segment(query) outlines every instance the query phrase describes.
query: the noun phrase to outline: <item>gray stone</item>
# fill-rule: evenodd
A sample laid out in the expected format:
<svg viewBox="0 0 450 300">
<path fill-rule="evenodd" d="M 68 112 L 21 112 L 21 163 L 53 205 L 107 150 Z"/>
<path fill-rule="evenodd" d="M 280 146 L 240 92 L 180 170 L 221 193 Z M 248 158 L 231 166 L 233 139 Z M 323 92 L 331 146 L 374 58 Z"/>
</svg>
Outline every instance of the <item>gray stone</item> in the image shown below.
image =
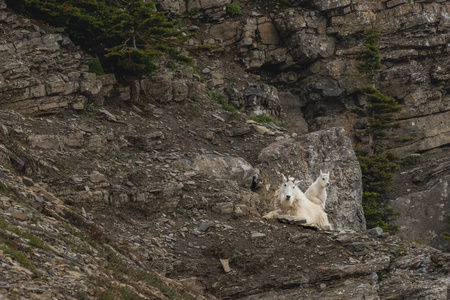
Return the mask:
<svg viewBox="0 0 450 300">
<path fill-rule="evenodd" d="M 266 186 L 266 199 L 272 199 L 274 193 L 278 188 L 281 181 L 281 174 L 294 177 L 300 181 L 299 188 L 304 192 L 315 181 L 321 170 L 325 172 L 329 171 L 331 187 L 327 191 L 328 195 L 327 202 L 327 211 L 330 221 L 334 225 L 334 229 L 350 229 L 358 231 L 365 230 L 366 225 L 361 202 L 362 193 L 361 178 L 361 170 L 350 140 L 347 136 L 343 128 L 330 128 L 330 129 L 307 134 L 295 139 L 282 140 L 274 143 L 262 150 L 258 157 L 259 165 L 264 181 L 262 186 Z"/>
<path fill-rule="evenodd" d="M 201 223 L 197 229 L 198 231 L 202 232 L 206 232 L 209 228 L 214 227 L 215 223 L 213 221 L 209 221 L 207 222 Z"/>
<path fill-rule="evenodd" d="M 29 219 L 29 217 L 27 215 L 20 211 L 14 210 L 12 212 L 11 210 L 11 215 L 16 219 L 20 220 L 21 221 L 25 221 Z"/>
<path fill-rule="evenodd" d="M 374 227 L 376 228 L 373 228 L 369 230 L 368 231 L 369 234 L 374 237 L 379 237 L 381 236 L 383 232 L 382 228 L 378 227 Z"/>
<path fill-rule="evenodd" d="M 450 185 L 450 174 L 440 178 L 432 180 L 432 176 L 427 178 L 427 188 L 421 191 L 408 193 L 393 200 L 389 201 L 389 205 L 396 211 L 402 215 L 392 222 L 400 227 L 399 234 L 403 237 L 412 240 L 417 240 L 440 249 L 450 250 L 450 242 L 444 239 L 440 236 L 440 232 L 447 231 L 447 226 L 445 220 L 450 213 L 449 201 L 450 197 L 448 186 Z M 435 170 L 439 175 L 443 170 L 439 168 Z M 420 224 L 420 228 L 417 228 L 417 224 Z"/>
<path fill-rule="evenodd" d="M 105 175 L 97 171 L 93 171 L 90 175 L 89 177 L 91 182 L 96 183 L 98 183 L 106 181 L 106 179 Z"/>
<path fill-rule="evenodd" d="M 266 20 L 268 21 L 258 25 L 257 29 L 261 39 L 262 44 L 277 45 L 279 42 L 279 37 L 276 29 L 273 23 L 268 20 Z"/>
<path fill-rule="evenodd" d="M 142 79 L 140 83 L 141 91 L 149 100 L 158 101 L 156 102 L 165 103 L 170 101 L 173 99 L 172 88 L 172 76 L 168 74 L 158 74 L 149 79 Z"/>
<path fill-rule="evenodd" d="M 345 244 L 346 249 L 347 249 L 351 252 L 356 254 L 357 255 L 361 255 L 365 253 L 365 244 L 360 242 L 355 242 L 353 243 Z"/>
<path fill-rule="evenodd" d="M 266 236 L 266 234 L 258 232 L 252 232 L 251 234 L 251 238 L 254 239 L 265 238 Z"/>
<path fill-rule="evenodd" d="M 189 92 L 189 90 L 186 80 L 180 79 L 176 80 L 174 80 L 172 84 L 173 90 L 173 100 L 177 102 L 183 101 L 187 99 Z"/>
<path fill-rule="evenodd" d="M 213 178 L 231 180 L 236 182 L 243 187 L 249 188 L 256 182 L 260 181 L 260 171 L 243 159 L 239 157 L 222 156 L 213 154 L 206 155 L 197 155 L 189 161 L 183 160 L 176 161 L 179 166 L 189 170 L 196 169 L 198 174 L 202 174 Z"/>
</svg>

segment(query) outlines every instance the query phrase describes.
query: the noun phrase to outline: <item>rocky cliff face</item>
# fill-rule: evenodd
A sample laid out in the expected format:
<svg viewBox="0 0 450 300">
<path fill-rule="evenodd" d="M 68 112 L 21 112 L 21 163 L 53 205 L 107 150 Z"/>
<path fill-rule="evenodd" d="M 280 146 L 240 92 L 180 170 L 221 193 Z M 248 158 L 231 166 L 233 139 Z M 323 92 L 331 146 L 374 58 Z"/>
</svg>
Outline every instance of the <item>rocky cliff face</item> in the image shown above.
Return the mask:
<svg viewBox="0 0 450 300">
<path fill-rule="evenodd" d="M 448 2 L 379 2 L 329 1 L 301 2 L 288 9 L 276 9 L 268 16 L 251 2 L 242 2 L 244 17 L 231 17 L 226 14 L 227 1 L 160 1 L 159 7 L 181 17 L 197 35 L 188 45 L 213 44 L 219 47 L 206 56 L 197 57 L 197 76 L 191 68 L 167 69 L 162 59 L 158 73 L 123 86 L 110 75 L 96 76 L 88 72 L 90 58 L 75 46 L 60 29 L 43 30 L 30 20 L 13 13 L 0 1 L 0 27 L 4 34 L 0 38 L 0 173 L 0 258 L 2 265 L 0 296 L 36 299 L 91 299 L 132 296 L 144 299 L 202 299 L 228 298 L 267 299 L 282 298 L 365 299 L 389 298 L 448 299 L 450 258 L 439 250 L 423 245 L 422 241 L 445 249 L 448 245 L 439 237 L 448 209 L 448 157 L 446 153 L 448 98 Z M 417 137 L 409 145 L 395 146 L 395 151 L 422 157 L 420 164 L 406 169 L 398 176 L 392 204 L 402 214 L 398 221 L 406 240 L 380 233 L 378 229 L 367 231 L 361 205 L 361 174 L 351 145 L 352 119 L 344 113 L 348 105 L 358 104 L 357 88 L 366 83 L 356 72 L 352 54 L 361 46 L 363 31 L 373 19 L 380 26 L 385 67 L 378 84 L 405 104 L 400 132 Z M 288 219 L 265 221 L 259 217 L 273 208 L 272 197 L 282 174 L 298 177 L 303 190 L 316 179 L 320 169 L 332 173 L 327 210 L 336 232 L 319 232 L 293 224 Z M 238 113 L 226 112 L 206 89 L 224 94 L 234 106 L 251 116 L 265 114 L 282 120 L 288 129 L 245 119 Z"/>
<path fill-rule="evenodd" d="M 285 116 L 288 123 L 298 132 L 313 131 L 340 125 L 354 134 L 353 117 L 347 113 L 350 106 L 363 104 L 358 89 L 369 84 L 368 79 L 358 73 L 353 55 L 362 47 L 363 31 L 372 26 L 382 34 L 380 45 L 383 66 L 376 85 L 383 92 L 396 98 L 404 108 L 398 116 L 401 126 L 395 133 L 404 141 L 389 143 L 388 148 L 399 155 L 406 156 L 413 154 L 420 158 L 421 166 L 426 169 L 414 168 L 399 175 L 397 185 L 409 185 L 402 196 L 407 198 L 407 206 L 422 206 L 415 193 L 409 194 L 412 189 L 429 193 L 432 186 L 440 186 L 438 177 L 448 175 L 448 156 L 440 148 L 448 148 L 449 142 L 450 114 L 449 110 L 450 62 L 449 50 L 450 4 L 446 1 L 327 1 L 299 2 L 284 8 L 269 1 L 259 1 L 260 8 L 250 1 L 242 1 L 244 17 L 228 17 L 222 9 L 222 14 L 208 14 L 212 6 L 219 12 L 221 7 L 225 8 L 229 1 L 203 2 L 187 1 L 187 8 L 197 7 L 200 13 L 190 18 L 210 36 L 193 40 L 193 44 L 207 43 L 218 46 L 215 56 L 240 62 L 247 72 L 260 74 L 260 79 L 278 88 L 281 102 L 287 108 Z M 447 189 L 439 189 L 442 196 L 428 199 L 429 205 L 443 208 L 432 217 L 438 220 L 432 234 L 433 238 L 424 238 L 428 243 L 448 250 L 448 242 L 441 240 L 440 235 L 446 228 L 445 216 L 449 214 L 447 203 L 449 198 Z M 405 203 L 405 198 L 397 199 L 399 193 L 393 192 L 392 203 L 401 215 L 398 221 L 406 237 L 429 236 L 429 230 L 423 230 L 414 224 L 412 211 L 397 203 Z M 427 161 L 441 161 L 439 172 L 428 177 L 433 181 L 426 184 L 411 180 L 421 172 L 432 173 L 433 169 Z M 422 209 L 417 214 L 428 215 Z M 409 172 L 416 172 L 410 177 Z M 174 10 L 175 14 L 182 12 Z"/>
</svg>

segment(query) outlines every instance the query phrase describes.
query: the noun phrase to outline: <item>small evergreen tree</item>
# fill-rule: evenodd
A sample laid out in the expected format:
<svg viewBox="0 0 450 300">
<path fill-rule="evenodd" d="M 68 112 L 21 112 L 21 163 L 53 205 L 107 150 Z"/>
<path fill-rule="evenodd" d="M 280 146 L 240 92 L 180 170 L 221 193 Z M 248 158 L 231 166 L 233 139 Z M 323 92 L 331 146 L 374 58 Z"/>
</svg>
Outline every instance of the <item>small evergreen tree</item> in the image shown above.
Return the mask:
<svg viewBox="0 0 450 300">
<path fill-rule="evenodd" d="M 363 176 L 363 195 L 362 199 L 364 212 L 366 219 L 368 228 L 379 226 L 385 231 L 390 232 L 394 232 L 398 231 L 398 226 L 390 225 L 389 220 L 397 214 L 389 207 L 385 204 L 385 196 L 392 181 L 393 172 L 399 169 L 398 157 L 388 152 L 384 154 L 381 147 L 381 140 L 386 137 L 388 131 L 399 127 L 399 123 L 395 121 L 394 114 L 402 110 L 402 108 L 394 98 L 386 95 L 375 88 L 375 84 L 381 67 L 380 53 L 378 47 L 378 43 L 381 36 L 373 27 L 365 31 L 365 36 L 364 49 L 357 52 L 355 58 L 362 63 L 357 67 L 359 72 L 368 75 L 372 82 L 373 87 L 362 88 L 366 101 L 364 107 L 354 107 L 351 111 L 359 116 L 365 124 L 364 132 L 368 138 L 368 143 L 362 146 L 367 150 L 366 152 L 360 151 L 357 154 Z"/>
<path fill-rule="evenodd" d="M 381 38 L 380 32 L 373 28 L 365 30 L 365 36 L 364 49 L 356 52 L 355 59 L 362 62 L 357 68 L 360 73 L 368 75 L 370 78 L 374 87 L 375 82 L 379 74 L 379 70 L 381 69 L 381 61 L 380 52 L 378 47 L 378 43 Z"/>
<path fill-rule="evenodd" d="M 374 88 L 368 87 L 361 90 L 366 97 L 366 103 L 364 107 L 354 107 L 351 111 L 360 117 L 366 120 L 367 126 L 365 131 L 368 136 L 369 142 L 368 141 L 369 154 L 373 154 L 377 145 L 374 141 L 386 136 L 386 131 L 399 127 L 399 123 L 394 120 L 394 114 L 401 111 L 402 108 L 395 99 L 384 94 Z"/>
<path fill-rule="evenodd" d="M 108 52 L 105 57 L 118 57 L 118 66 L 124 69 L 139 74 L 147 74 L 152 72 L 156 67 L 153 62 L 154 58 L 161 55 L 166 54 L 174 58 L 182 58 L 179 51 L 176 47 L 186 40 L 188 36 L 185 32 L 178 27 L 179 20 L 168 21 L 163 12 L 156 12 L 155 2 L 144 2 L 141 0 L 129 0 L 125 12 L 113 15 L 111 19 L 108 23 L 110 24 L 109 30 L 105 34 L 106 37 L 114 38 L 121 42 L 117 46 L 106 49 Z"/>
</svg>

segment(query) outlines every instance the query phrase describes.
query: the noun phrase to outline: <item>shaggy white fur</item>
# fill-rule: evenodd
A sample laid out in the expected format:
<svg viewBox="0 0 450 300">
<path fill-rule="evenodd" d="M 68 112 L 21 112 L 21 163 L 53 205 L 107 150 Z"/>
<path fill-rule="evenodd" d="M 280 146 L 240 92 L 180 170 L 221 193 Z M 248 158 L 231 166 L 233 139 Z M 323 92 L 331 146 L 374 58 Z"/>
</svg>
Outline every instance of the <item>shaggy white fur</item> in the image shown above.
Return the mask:
<svg viewBox="0 0 450 300">
<path fill-rule="evenodd" d="M 327 193 L 326 188 L 330 185 L 329 180 L 330 173 L 325 173 L 320 170 L 320 175 L 314 183 L 306 190 L 305 194 L 308 199 L 316 204 L 321 205 L 324 210 L 326 208 L 325 207 L 327 199 Z"/>
<path fill-rule="evenodd" d="M 283 181 L 280 187 L 275 194 L 276 197 L 274 207 L 275 205 L 275 210 L 270 212 L 263 217 L 266 218 L 274 218 L 280 215 L 288 215 L 300 220 L 306 220 L 307 224 L 315 225 L 324 230 L 331 230 L 332 227 L 328 220 L 328 217 L 321 206 L 310 201 L 300 189 L 294 179 L 289 177 L 289 181 L 283 174 Z"/>
</svg>

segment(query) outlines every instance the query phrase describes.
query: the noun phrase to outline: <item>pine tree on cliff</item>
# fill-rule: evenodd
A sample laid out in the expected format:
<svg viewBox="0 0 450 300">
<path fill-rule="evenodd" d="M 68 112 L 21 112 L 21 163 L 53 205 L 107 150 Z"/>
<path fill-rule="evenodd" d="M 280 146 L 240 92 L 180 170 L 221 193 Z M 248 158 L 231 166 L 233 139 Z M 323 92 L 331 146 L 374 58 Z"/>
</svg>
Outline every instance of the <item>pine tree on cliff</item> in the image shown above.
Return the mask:
<svg viewBox="0 0 450 300">
<path fill-rule="evenodd" d="M 381 62 L 380 51 L 378 47 L 378 44 L 381 38 L 381 34 L 373 27 L 364 31 L 365 36 L 364 49 L 356 52 L 355 56 L 356 60 L 361 61 L 357 68 L 360 73 L 368 75 L 371 79 L 373 88 L 375 88 L 375 83 L 379 75 L 379 72 L 381 68 Z"/>
<path fill-rule="evenodd" d="M 186 30 L 180 27 L 180 20 L 170 20 L 162 11 L 157 11 L 155 3 L 141 0 L 114 1 L 104 0 L 95 1 L 91 0 L 6 0 L 9 7 L 41 20 L 53 26 L 64 27 L 74 41 L 91 54 L 98 57 L 107 66 L 109 70 L 121 75 L 125 72 L 142 75 L 151 73 L 157 67 L 154 63 L 154 59 L 162 55 L 179 62 L 186 63 L 191 63 L 191 59 L 182 55 L 179 46 L 190 37 Z"/>
<path fill-rule="evenodd" d="M 367 149 L 367 152 L 359 151 L 358 158 L 361 168 L 363 176 L 363 208 L 367 223 L 368 228 L 379 226 L 385 231 L 392 232 L 398 231 L 398 227 L 394 225 L 389 224 L 389 220 L 396 214 L 385 202 L 385 196 L 392 181 L 393 172 L 399 168 L 397 161 L 398 157 L 388 152 L 383 153 L 384 149 L 382 146 L 381 140 L 386 137 L 388 131 L 399 127 L 399 123 L 394 119 L 394 114 L 402 110 L 402 108 L 394 98 L 384 94 L 375 88 L 381 67 L 381 63 L 380 52 L 378 46 L 381 36 L 376 29 L 372 28 L 365 31 L 365 37 L 364 48 L 355 54 L 355 59 L 361 62 L 357 68 L 359 72 L 368 76 L 373 86 L 360 89 L 365 97 L 365 105 L 361 107 L 354 107 L 351 111 L 359 116 L 365 124 L 364 132 L 368 138 L 368 143 L 362 146 Z"/>
<path fill-rule="evenodd" d="M 394 114 L 401 111 L 402 108 L 394 98 L 386 95 L 374 88 L 370 87 L 368 87 L 361 89 L 366 98 L 366 103 L 364 107 L 354 107 L 351 111 L 360 117 L 366 119 L 366 124 L 367 126 L 365 130 L 369 140 L 368 147 L 369 154 L 372 155 L 377 152 L 378 140 L 386 136 L 387 131 L 399 127 L 399 123 L 395 121 Z"/>
<path fill-rule="evenodd" d="M 141 0 L 129 0 L 126 9 L 126 13 L 119 13 L 111 16 L 110 25 L 106 33 L 108 37 L 116 39 L 118 45 L 112 48 L 106 49 L 109 53 L 104 57 L 115 57 L 118 59 L 117 64 L 122 69 L 138 74 L 149 74 L 158 67 L 153 63 L 153 59 L 164 54 L 186 62 L 190 62 L 188 58 L 181 55 L 177 47 L 186 40 L 188 36 L 185 31 L 178 27 L 180 20 L 168 20 L 163 12 L 156 11 L 155 2 L 144 2 Z"/>
<path fill-rule="evenodd" d="M 372 87 L 367 87 L 360 90 L 365 94 L 366 104 L 362 107 L 356 107 L 352 109 L 352 112 L 357 114 L 359 117 L 364 118 L 367 126 L 365 131 L 368 136 L 368 151 L 371 156 L 376 152 L 377 144 L 377 140 L 386 136 L 386 132 L 391 129 L 398 128 L 399 124 L 394 120 L 394 114 L 402 110 L 402 108 L 394 98 L 386 95 L 377 90 L 375 86 L 381 67 L 381 63 L 380 52 L 378 46 L 381 36 L 379 32 L 373 27 L 365 31 L 365 36 L 364 49 L 356 52 L 355 56 L 356 60 L 361 61 L 357 68 L 360 73 L 368 75 L 372 83 Z"/>
</svg>

